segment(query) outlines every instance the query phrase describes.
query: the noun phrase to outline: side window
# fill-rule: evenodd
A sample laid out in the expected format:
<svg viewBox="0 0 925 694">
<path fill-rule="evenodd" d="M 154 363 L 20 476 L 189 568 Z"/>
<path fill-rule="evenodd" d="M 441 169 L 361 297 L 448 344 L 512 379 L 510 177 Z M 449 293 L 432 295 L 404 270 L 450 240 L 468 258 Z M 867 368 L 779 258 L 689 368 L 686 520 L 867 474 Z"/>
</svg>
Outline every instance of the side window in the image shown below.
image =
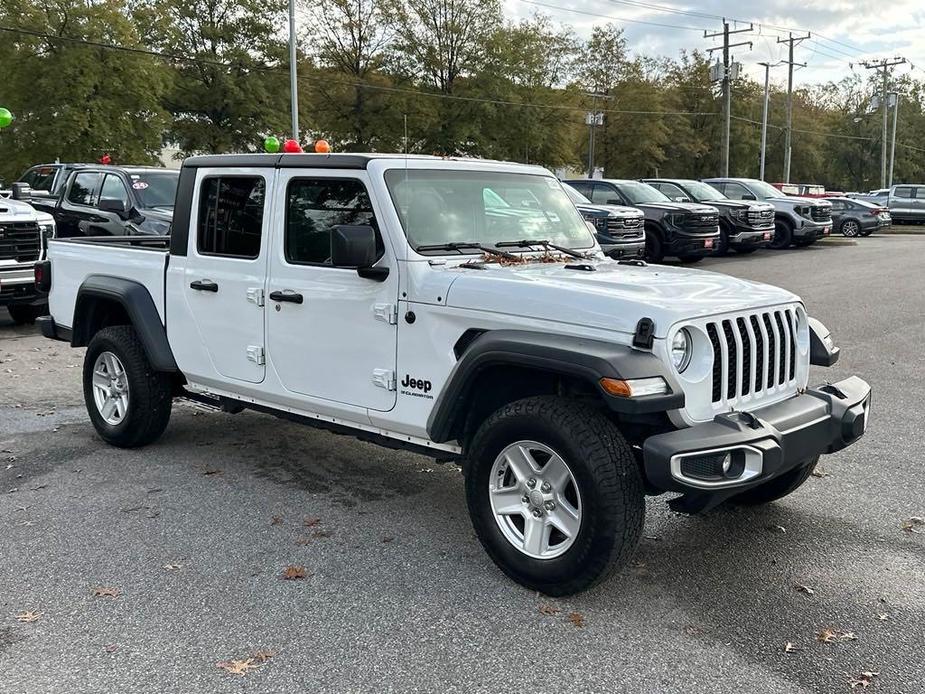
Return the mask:
<svg viewBox="0 0 925 694">
<path fill-rule="evenodd" d="M 250 176 L 206 178 L 202 183 L 200 193 L 197 233 L 197 250 L 201 254 L 253 259 L 259 256 L 260 250 L 265 193 L 265 185 L 262 177 Z"/>
<path fill-rule="evenodd" d="M 609 186 L 601 184 L 594 184 L 590 198 L 593 203 L 598 204 L 621 204 L 619 201 L 620 195 Z M 613 200 L 617 200 L 617 203 L 612 203 Z"/>
<path fill-rule="evenodd" d="M 909 199 L 913 197 L 913 191 L 912 187 L 906 186 L 899 186 L 894 189 L 893 197 L 900 198 Z"/>
<path fill-rule="evenodd" d="M 584 182 L 572 182 L 567 184 L 580 193 L 586 197 L 590 199 L 591 195 L 592 184 Z"/>
<path fill-rule="evenodd" d="M 728 196 L 728 194 L 726 191 L 726 184 L 719 182 L 711 182 L 706 184 L 709 185 L 720 192 Z"/>
<path fill-rule="evenodd" d="M 725 190 L 723 191 L 728 198 L 741 201 L 748 192 L 745 187 L 738 183 L 729 182 L 724 185 Z"/>
<path fill-rule="evenodd" d="M 915 190 L 915 196 L 914 194 L 915 199 L 919 199 L 920 200 L 925 199 L 925 187 L 917 187 Z"/>
<path fill-rule="evenodd" d="M 71 184 L 67 196 L 68 201 L 75 204 L 89 206 L 94 203 L 94 194 L 98 186 L 101 175 L 101 173 L 87 172 L 77 174 Z"/>
<path fill-rule="evenodd" d="M 29 185 L 32 190 L 50 192 L 55 179 L 55 175 L 57 171 L 57 167 L 46 166 L 44 167 L 34 167 L 27 172 L 20 180 Z"/>
<path fill-rule="evenodd" d="M 338 225 L 368 225 L 377 228 L 369 196 L 362 182 L 355 179 L 297 179 L 290 181 L 287 193 L 286 223 L 284 244 L 286 261 L 293 264 L 331 264 L 331 239 L 333 228 Z M 379 257 L 383 252 L 382 242 L 377 233 L 377 249 Z"/>
<path fill-rule="evenodd" d="M 118 176 L 111 174 L 107 174 L 104 179 L 99 198 L 101 200 L 117 200 L 122 202 L 127 208 L 128 204 L 128 196 L 127 191 L 122 181 Z"/>
<path fill-rule="evenodd" d="M 689 196 L 679 187 L 673 184 L 661 183 L 658 189 L 665 195 L 673 200 L 677 198 L 688 198 Z"/>
</svg>

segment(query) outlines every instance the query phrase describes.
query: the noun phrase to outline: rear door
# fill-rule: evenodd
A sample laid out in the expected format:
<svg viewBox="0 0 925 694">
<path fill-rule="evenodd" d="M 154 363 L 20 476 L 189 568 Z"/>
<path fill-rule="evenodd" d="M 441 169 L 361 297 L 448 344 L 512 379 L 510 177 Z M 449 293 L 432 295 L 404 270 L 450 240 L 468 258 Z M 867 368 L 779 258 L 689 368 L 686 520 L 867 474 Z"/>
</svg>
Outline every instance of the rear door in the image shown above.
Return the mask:
<svg viewBox="0 0 925 694">
<path fill-rule="evenodd" d="M 282 242 L 275 245 L 270 262 L 267 293 L 268 357 L 284 388 L 289 392 L 349 405 L 383 411 L 393 408 L 396 400 L 396 374 L 398 277 L 397 264 L 378 231 L 382 213 L 370 199 L 368 176 L 364 170 L 335 175 L 329 170 L 281 170 L 276 191 L 277 227 L 282 226 Z M 378 266 L 388 266 L 391 271 L 383 281 L 358 276 L 357 270 L 331 266 L 331 236 L 334 225 L 370 225 L 378 232 Z"/>
<path fill-rule="evenodd" d="M 915 217 L 914 202 L 915 188 L 911 186 L 896 186 L 890 194 L 889 199 L 889 208 L 892 216 L 902 219 L 911 219 Z"/>
<path fill-rule="evenodd" d="M 184 311 L 167 321 L 171 344 L 181 344 L 199 340 L 201 348 L 184 358 L 186 375 L 194 380 L 262 382 L 265 376 L 265 340 L 263 298 L 266 275 L 270 218 L 266 191 L 272 186 L 274 169 L 223 169 L 199 169 L 193 193 L 190 227 L 190 241 L 180 286 L 170 289 L 183 294 Z"/>
</svg>

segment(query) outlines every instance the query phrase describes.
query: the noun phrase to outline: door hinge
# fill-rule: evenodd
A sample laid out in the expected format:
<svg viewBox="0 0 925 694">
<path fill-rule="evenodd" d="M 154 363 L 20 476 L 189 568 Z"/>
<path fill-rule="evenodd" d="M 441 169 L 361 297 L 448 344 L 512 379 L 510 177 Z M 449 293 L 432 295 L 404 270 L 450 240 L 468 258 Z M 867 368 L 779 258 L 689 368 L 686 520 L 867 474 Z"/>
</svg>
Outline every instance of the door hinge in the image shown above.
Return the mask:
<svg viewBox="0 0 925 694">
<path fill-rule="evenodd" d="M 395 391 L 397 385 L 395 373 L 393 370 L 383 369 L 374 369 L 372 379 L 374 384 L 389 391 Z"/>
<path fill-rule="evenodd" d="M 397 324 L 398 320 L 398 308 L 396 304 L 375 304 L 373 308 L 375 318 L 391 324 Z"/>
<path fill-rule="evenodd" d="M 246 347 L 247 359 L 258 365 L 265 365 L 265 351 L 263 346 L 257 345 L 250 345 Z"/>
<path fill-rule="evenodd" d="M 263 307 L 265 304 L 265 298 L 264 289 L 261 287 L 252 287 L 246 289 L 246 295 L 247 301 L 254 303 L 257 307 Z"/>
</svg>

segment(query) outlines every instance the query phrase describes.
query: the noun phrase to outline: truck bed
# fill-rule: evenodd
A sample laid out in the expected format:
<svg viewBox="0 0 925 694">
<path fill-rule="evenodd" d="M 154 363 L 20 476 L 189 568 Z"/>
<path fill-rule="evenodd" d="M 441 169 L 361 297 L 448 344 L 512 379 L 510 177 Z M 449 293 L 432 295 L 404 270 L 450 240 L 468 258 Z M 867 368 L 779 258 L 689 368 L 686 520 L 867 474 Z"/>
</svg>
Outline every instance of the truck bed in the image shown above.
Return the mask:
<svg viewBox="0 0 925 694">
<path fill-rule="evenodd" d="M 48 258 L 51 262 L 52 278 L 49 300 L 49 310 L 57 325 L 67 328 L 72 327 L 76 300 L 80 287 L 87 278 L 94 275 L 129 279 L 142 284 L 149 290 L 162 322 L 165 318 L 164 304 L 165 298 L 165 274 L 168 261 L 169 237 L 154 237 L 138 236 L 122 237 L 109 236 L 61 239 L 49 241 Z"/>
</svg>

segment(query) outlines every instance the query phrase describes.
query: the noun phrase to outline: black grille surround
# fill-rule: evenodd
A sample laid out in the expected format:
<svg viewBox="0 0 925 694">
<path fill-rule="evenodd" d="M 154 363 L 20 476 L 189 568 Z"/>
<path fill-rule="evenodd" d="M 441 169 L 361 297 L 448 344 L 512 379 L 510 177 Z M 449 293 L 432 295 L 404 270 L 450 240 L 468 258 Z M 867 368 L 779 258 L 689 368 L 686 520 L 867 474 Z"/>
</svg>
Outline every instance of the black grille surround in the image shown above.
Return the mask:
<svg viewBox="0 0 925 694">
<path fill-rule="evenodd" d="M 832 220 L 831 208 L 827 206 L 814 206 L 810 208 L 810 214 L 813 221 L 820 222 L 828 222 Z"/>
<path fill-rule="evenodd" d="M 17 262 L 33 262 L 40 259 L 42 246 L 41 232 L 39 226 L 36 222 L 1 222 L 0 227 L 0 260 L 13 260 Z"/>
</svg>

